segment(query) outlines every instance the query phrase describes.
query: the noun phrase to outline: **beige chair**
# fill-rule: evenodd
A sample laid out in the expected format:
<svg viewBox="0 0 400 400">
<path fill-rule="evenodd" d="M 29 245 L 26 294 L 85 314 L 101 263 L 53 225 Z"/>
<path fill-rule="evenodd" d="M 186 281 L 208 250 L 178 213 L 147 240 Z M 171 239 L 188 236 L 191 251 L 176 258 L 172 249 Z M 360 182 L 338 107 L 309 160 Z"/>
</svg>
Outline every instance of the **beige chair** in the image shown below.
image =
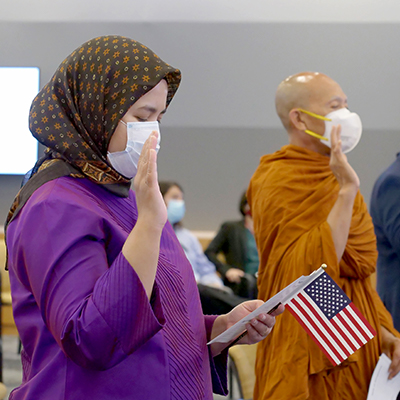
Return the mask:
<svg viewBox="0 0 400 400">
<path fill-rule="evenodd" d="M 232 395 L 233 389 L 233 382 L 236 377 L 241 398 L 245 400 L 250 400 L 253 396 L 255 381 L 255 367 L 257 344 L 251 345 L 238 345 L 234 346 L 229 349 L 229 365 L 228 370 L 230 382 L 230 392 Z"/>
<path fill-rule="evenodd" d="M 4 316 L 4 306 L 11 308 L 11 295 L 9 283 L 8 272 L 4 270 L 5 264 L 5 250 L 4 235 L 0 232 L 0 262 L 1 284 L 1 309 L 2 315 L 0 320 L 3 324 Z M 7 389 L 4 383 L 0 382 L 0 400 L 5 399 L 7 394 Z M 0 331 L 1 333 L 4 327 L 2 325 Z M 0 351 L 2 351 L 1 345 L 0 347 Z"/>
<path fill-rule="evenodd" d="M 1 284 L 1 301 L 3 305 L 11 306 L 11 297 L 9 277 L 9 273 L 5 270 L 6 250 L 4 239 L 4 234 L 0 233 L 0 262 Z"/>
<path fill-rule="evenodd" d="M 11 294 L 9 277 L 9 273 L 5 269 L 6 249 L 4 239 L 4 234 L 0 232 L 0 263 L 1 285 L 1 300 L 2 306 L 1 315 L 2 333 L 5 334 L 17 335 L 18 334 L 13 317 L 12 311 L 11 298 Z"/>
<path fill-rule="evenodd" d="M 4 384 L 0 382 L 0 400 L 2 400 L 6 398 L 7 392 L 7 388 Z"/>
</svg>

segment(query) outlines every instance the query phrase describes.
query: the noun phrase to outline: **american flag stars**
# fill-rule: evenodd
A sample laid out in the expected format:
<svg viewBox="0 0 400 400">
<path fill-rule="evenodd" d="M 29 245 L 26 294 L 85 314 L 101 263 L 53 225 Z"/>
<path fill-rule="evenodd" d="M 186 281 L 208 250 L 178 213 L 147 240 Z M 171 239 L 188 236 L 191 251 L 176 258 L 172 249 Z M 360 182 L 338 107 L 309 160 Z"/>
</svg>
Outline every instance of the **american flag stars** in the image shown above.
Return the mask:
<svg viewBox="0 0 400 400">
<path fill-rule="evenodd" d="M 313 299 L 327 318 L 329 319 L 333 317 L 348 305 L 351 301 L 342 290 L 338 288 L 335 282 L 327 275 L 323 275 L 315 281 L 310 284 L 305 290 L 309 296 Z"/>
</svg>

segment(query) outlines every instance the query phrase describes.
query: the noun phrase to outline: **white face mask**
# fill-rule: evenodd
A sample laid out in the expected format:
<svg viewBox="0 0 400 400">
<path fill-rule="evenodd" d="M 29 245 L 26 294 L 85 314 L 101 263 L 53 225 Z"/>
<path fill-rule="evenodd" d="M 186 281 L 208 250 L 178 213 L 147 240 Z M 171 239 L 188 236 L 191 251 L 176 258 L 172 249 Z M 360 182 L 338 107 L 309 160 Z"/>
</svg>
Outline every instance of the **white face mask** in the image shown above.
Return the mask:
<svg viewBox="0 0 400 400">
<path fill-rule="evenodd" d="M 126 149 L 122 151 L 112 153 L 108 152 L 107 157 L 112 167 L 122 175 L 130 179 L 136 175 L 140 155 L 145 142 L 153 131 L 158 131 L 158 140 L 156 148 L 156 152 L 159 153 L 161 136 L 160 138 L 159 121 L 135 122 L 130 122 L 126 123 L 121 120 L 120 122 L 127 126 L 127 142 Z"/>
<path fill-rule="evenodd" d="M 305 132 L 320 139 L 322 143 L 331 148 L 331 130 L 333 126 L 341 125 L 341 133 L 342 149 L 343 153 L 347 153 L 354 149 L 360 140 L 362 133 L 362 125 L 360 117 L 355 113 L 350 111 L 346 108 L 341 108 L 330 113 L 325 116 L 321 116 L 302 109 L 300 111 L 316 118 L 324 120 L 325 124 L 325 132 L 323 136 L 309 130 L 306 130 Z"/>
</svg>

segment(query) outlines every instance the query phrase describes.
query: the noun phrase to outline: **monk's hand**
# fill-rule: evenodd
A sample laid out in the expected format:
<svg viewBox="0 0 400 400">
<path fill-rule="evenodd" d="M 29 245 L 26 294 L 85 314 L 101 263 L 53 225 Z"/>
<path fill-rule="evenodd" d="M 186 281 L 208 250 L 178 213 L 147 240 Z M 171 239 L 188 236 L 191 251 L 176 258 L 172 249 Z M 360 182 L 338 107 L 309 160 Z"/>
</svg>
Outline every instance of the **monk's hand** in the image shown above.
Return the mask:
<svg viewBox="0 0 400 400">
<path fill-rule="evenodd" d="M 238 344 L 252 344 L 257 343 L 267 337 L 271 331 L 275 323 L 275 317 L 284 311 L 284 306 L 280 305 L 275 311 L 270 314 L 266 313 L 261 313 L 245 325 L 247 333 L 243 338 L 238 341 Z M 230 313 L 226 314 L 227 318 L 227 326 L 228 328 L 245 317 L 263 304 L 263 301 L 259 300 L 250 300 L 242 303 L 235 307 Z"/>
<path fill-rule="evenodd" d="M 142 150 L 138 163 L 137 173 L 134 179 L 134 186 L 138 211 L 138 219 L 145 223 L 150 227 L 162 229 L 167 221 L 167 209 L 158 185 L 157 164 L 157 157 L 156 148 L 158 136 L 158 132 L 153 131 L 145 143 Z"/>
<path fill-rule="evenodd" d="M 237 268 L 231 268 L 226 272 L 225 276 L 228 281 L 232 283 L 240 283 L 241 279 L 244 275 L 244 271 Z"/>
<path fill-rule="evenodd" d="M 389 368 L 389 379 L 392 379 L 400 370 L 400 339 L 396 337 L 385 328 L 381 326 L 382 338 L 382 351 L 392 360 L 391 364 Z"/>
<path fill-rule="evenodd" d="M 345 154 L 342 152 L 341 129 L 340 125 L 336 126 L 333 126 L 331 132 L 331 144 L 330 163 L 330 167 L 338 182 L 341 189 L 345 190 L 349 190 L 357 192 L 359 188 L 360 184 L 358 176 L 354 170 L 349 163 Z"/>
</svg>

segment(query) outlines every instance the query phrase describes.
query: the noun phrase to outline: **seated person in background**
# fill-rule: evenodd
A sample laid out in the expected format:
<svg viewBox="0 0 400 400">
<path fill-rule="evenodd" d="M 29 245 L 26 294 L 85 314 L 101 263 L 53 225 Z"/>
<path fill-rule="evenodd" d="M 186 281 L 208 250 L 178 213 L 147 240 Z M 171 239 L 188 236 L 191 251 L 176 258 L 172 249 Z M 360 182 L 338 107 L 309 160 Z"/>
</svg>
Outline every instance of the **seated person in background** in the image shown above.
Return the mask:
<svg viewBox="0 0 400 400">
<path fill-rule="evenodd" d="M 257 298 L 257 274 L 259 262 L 258 253 L 254 237 L 253 222 L 245 191 L 240 199 L 239 210 L 243 217 L 241 220 L 237 221 L 226 222 L 222 224 L 219 231 L 206 250 L 205 253 L 209 260 L 212 261 L 223 278 L 225 285 L 230 286 L 237 295 L 250 298 Z M 226 261 L 225 263 L 218 259 L 218 254 L 222 252 Z"/>
<path fill-rule="evenodd" d="M 187 229 L 183 227 L 181 222 L 185 214 L 185 204 L 183 198 L 183 189 L 178 183 L 169 181 L 159 182 L 160 189 L 167 207 L 168 219 L 172 226 L 188 260 L 192 266 L 196 281 L 198 285 L 203 311 L 206 314 L 218 314 L 228 312 L 237 305 L 247 299 L 235 295 L 230 288 L 225 286 L 222 280 L 217 273 L 214 265 L 207 259 L 197 238 Z"/>
</svg>

